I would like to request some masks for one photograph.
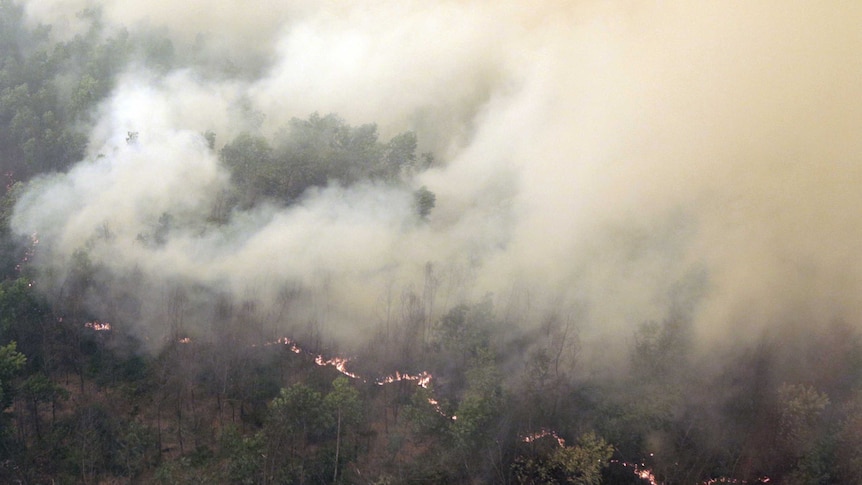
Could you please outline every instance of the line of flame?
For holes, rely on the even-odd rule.
[[[375,380],[375,384],[380,386],[396,382],[407,381],[412,381],[424,389],[428,389],[433,378],[432,374],[424,370],[418,374],[401,373],[399,370],[394,373],[389,375]],[[333,366],[342,374],[348,377],[366,382],[368,381],[361,376],[346,369],[350,359],[339,357],[335,357],[327,359],[321,354],[312,354],[314,357],[314,362],[319,366]],[[299,354],[303,353],[310,354],[309,352],[303,349],[293,340],[287,337],[281,337],[275,341],[264,344],[269,345],[278,344],[286,346],[294,353]],[[449,416],[445,413],[437,400],[430,397],[426,400],[435,410],[440,415],[456,421],[458,416]]]
[[[565,447],[565,440],[558,435],[554,430],[543,428],[538,431],[524,436],[522,437],[522,441],[526,443],[531,443],[539,439],[546,437],[552,437],[556,440],[560,447]]]
[[[108,331],[112,330],[111,324],[107,322],[101,322],[97,321],[87,322],[84,325],[85,328],[89,328],[95,331]],[[58,321],[62,322],[62,318]]]
[[[702,482],[702,485],[709,485],[717,483],[727,483],[742,484],[746,484],[749,482],[746,480],[729,478],[727,477],[720,477],[716,478],[713,478],[709,480]],[[770,483],[771,479],[766,476],[757,479],[756,483]]]

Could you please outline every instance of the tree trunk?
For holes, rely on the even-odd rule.
[[[335,468],[333,480],[334,485],[337,481],[338,469],[338,465],[340,446],[340,441],[341,419],[341,410],[337,410],[337,432],[336,441],[335,464]]]

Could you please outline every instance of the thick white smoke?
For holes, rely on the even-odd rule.
[[[181,51],[196,41],[242,65],[246,52],[260,76],[215,80],[184,69],[159,80],[131,67],[102,108],[90,142],[90,156],[68,172],[33,182],[16,208],[13,224],[18,233],[40,233],[44,261],[63,260],[86,245],[95,259],[117,272],[142,271],[154,278],[166,275],[237,291],[292,282],[328,293],[332,332],[351,337],[372,326],[387,287],[421,286],[427,261],[435,264],[441,276],[441,299],[451,302],[491,292],[504,302],[516,288],[535,301],[579,303],[588,307],[584,333],[628,334],[639,321],[663,317],[692,274],[706,275],[706,292],[696,308],[696,330],[704,337],[725,337],[740,330],[801,319],[815,324],[841,317],[851,321],[862,306],[862,271],[855,261],[862,237],[857,211],[862,205],[862,141],[857,132],[862,122],[860,8],[851,5],[792,2],[747,2],[642,4],[482,2],[279,2],[269,5],[188,2],[143,4],[119,0],[100,2],[106,22],[133,27],[144,24],[165,28]],[[434,151],[442,163],[416,180],[437,194],[437,205],[427,225],[414,220],[408,191],[371,185],[317,190],[289,209],[263,208],[237,215],[219,230],[203,223],[229,177],[199,133],[213,129],[223,144],[244,127],[234,108],[243,101],[265,115],[262,130],[272,133],[291,118],[335,111],[353,125],[377,121],[384,136],[416,129],[421,148]],[[178,218],[166,244],[153,249],[135,238],[151,230],[166,211]],[[24,1],[33,20],[63,25],[57,2]],[[129,132],[139,132],[137,143],[125,143]],[[63,8],[81,8],[94,3],[65,4]]]

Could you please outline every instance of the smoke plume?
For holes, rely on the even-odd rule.
[[[31,21],[54,24],[56,36],[72,36],[92,20],[74,12],[99,7],[103,22],[115,29],[163,29],[186,64],[165,74],[130,64],[94,117],[86,158],[68,171],[35,179],[18,202],[12,223],[18,234],[40,234],[39,265],[62,268],[81,250],[117,279],[142,276],[144,304],[158,307],[169,282],[185,282],[275,307],[286,288],[302,288],[302,318],[318,318],[333,338],[349,341],[379,324],[387,296],[407,288],[421,289],[430,263],[438,282],[437,308],[493,294],[498,309],[517,304],[512,324],[532,326],[547,304],[585,307],[580,323],[585,337],[627,337],[642,320],[665,318],[674,307],[688,305],[698,341],[705,344],[787,323],[817,325],[837,319],[851,321],[862,308],[862,269],[855,264],[862,237],[857,211],[862,205],[862,140],[857,133],[862,117],[859,7],[845,3],[759,2],[620,4],[601,2],[361,2],[143,3],[121,0],[64,2],[23,0]],[[272,204],[234,211],[223,226],[207,223],[219,196],[233,183],[216,150],[244,130],[273,134],[293,117],[306,118],[311,112],[336,113],[352,124],[377,123],[383,138],[414,129],[422,151],[434,152],[437,163],[402,187],[371,183],[313,189],[288,208]],[[411,191],[422,185],[435,193],[437,204],[426,222],[414,214]],[[159,245],[150,243],[164,213],[172,217]],[[204,69],[228,61],[237,68],[233,74]],[[215,150],[203,136],[208,130],[217,133]]]

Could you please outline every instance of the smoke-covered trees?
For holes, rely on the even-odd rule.
[[[247,132],[242,133],[225,145],[219,152],[221,160],[230,170],[236,187],[238,203],[243,207],[251,207],[263,199],[276,200],[289,204],[301,196],[308,188],[336,184],[348,186],[361,182],[398,183],[405,177],[413,174],[417,168],[417,140],[414,132],[403,132],[385,143],[378,140],[377,125],[367,124],[353,127],[334,114],[324,116],[314,113],[306,119],[294,118],[271,139]],[[434,194],[424,187],[417,192],[417,211],[421,217],[427,217],[434,205]]]
[[[116,88],[122,71],[130,85],[146,80],[148,89],[186,83],[241,91],[252,82],[228,65],[209,65],[203,49],[156,30],[107,28],[97,10],[80,13],[81,30],[56,37],[48,27],[27,25],[22,1],[0,0],[0,483],[640,483],[631,465],[647,466],[664,483],[701,483],[723,477],[754,482],[764,476],[777,483],[862,483],[862,334],[856,321],[816,327],[798,315],[798,327],[753,334],[730,348],[694,348],[693,321],[697,297],[676,295],[666,309],[645,308],[642,326],[615,320],[614,311],[599,317],[612,329],[607,340],[581,341],[582,315],[535,290],[516,311],[518,295],[475,297],[481,291],[467,286],[477,270],[485,280],[518,273],[516,264],[496,266],[500,259],[458,254],[435,225],[459,228],[480,218],[457,220],[458,202],[446,212],[452,220],[434,221],[433,156],[421,154],[417,132],[408,131],[385,137],[374,123],[352,125],[335,113],[288,120],[280,130],[239,93],[227,118],[180,129],[192,134],[191,155],[205,159],[220,182],[193,194],[210,203],[191,216],[173,207],[152,207],[158,183],[149,187],[128,212],[148,212],[126,246],[105,244],[118,227],[104,223],[94,236],[86,234],[52,265],[33,266],[34,258],[45,262],[60,239],[44,240],[40,247],[37,233],[11,236],[12,215],[34,177],[56,178],[87,156],[81,167],[116,171],[118,165],[97,163],[115,156],[143,154],[152,134],[163,128],[156,122],[127,127],[122,120],[100,119],[112,106],[100,105]],[[282,271],[230,260],[234,239],[209,252],[202,241],[219,239],[226,227],[239,233],[240,247],[251,238],[233,219],[303,206],[328,185],[338,194],[396,192],[413,217],[392,225],[412,237],[391,246],[371,228],[369,238],[384,260],[350,270],[361,284],[344,286],[340,267],[321,268],[301,250],[282,250],[280,236],[270,244],[305,265],[301,277],[275,282]],[[633,251],[662,254],[643,276],[628,267],[623,273],[649,287],[657,274],[684,274],[674,257],[677,231]],[[361,326],[351,311],[332,311],[333,299],[369,300],[381,310]],[[592,291],[579,277],[589,264],[562,280],[568,297]],[[512,240],[475,238],[481,256],[498,253]],[[366,340],[336,341],[327,331],[340,324]],[[117,138],[103,147],[87,146],[86,132],[103,122],[93,139]],[[424,259],[391,262],[392,252],[416,252]],[[128,254],[144,254],[125,273],[117,263]],[[679,287],[698,294],[704,283],[683,277]],[[496,186],[463,206],[490,194],[495,204],[506,204]],[[490,143],[495,140],[480,125],[466,130]],[[613,353],[619,366],[601,369],[596,362]],[[348,355],[347,367],[334,368],[327,358]],[[450,267],[425,255],[454,254]],[[314,233],[302,242],[313,249],[325,242]],[[178,245],[186,245],[195,257],[175,258]],[[87,186],[80,199],[98,197],[100,188]],[[193,271],[204,275],[191,282],[175,275]],[[639,322],[638,308],[626,309],[633,322]],[[261,294],[278,294],[267,308]],[[648,256],[627,254],[617,264]],[[50,197],[53,208],[70,200]]]

